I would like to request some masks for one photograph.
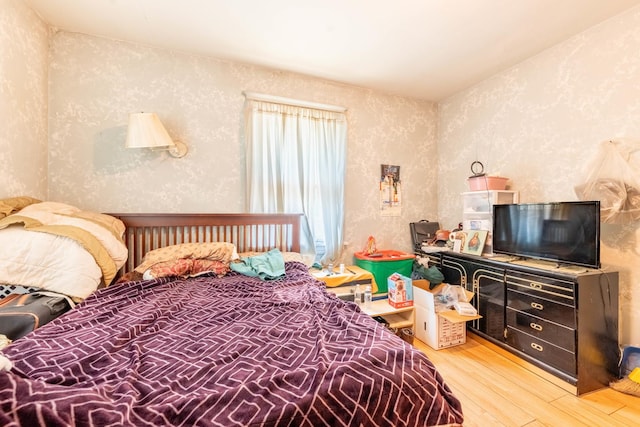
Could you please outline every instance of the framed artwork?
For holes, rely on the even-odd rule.
[[[400,216],[401,214],[402,196],[400,174],[400,166],[395,165],[381,164],[381,173],[379,185],[380,195],[380,208],[382,216]]]
[[[453,243],[453,245],[452,250],[455,252],[460,253],[462,250],[465,244],[467,237],[467,233],[463,231],[458,231],[454,232],[450,232],[450,239]]]
[[[464,253],[476,255],[481,255],[487,238],[488,232],[487,230],[472,230],[466,232],[467,235],[464,244],[462,248],[462,252]]]

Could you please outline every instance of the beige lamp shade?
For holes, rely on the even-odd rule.
[[[142,112],[130,114],[129,119],[126,143],[126,148],[146,148],[168,150],[171,155],[175,157],[181,157],[185,155],[187,150],[186,145],[180,142],[173,141],[155,113],[147,113]]]

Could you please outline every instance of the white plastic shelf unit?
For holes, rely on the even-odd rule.
[[[488,234],[482,254],[487,255],[493,254],[492,236],[493,222],[493,205],[500,204],[511,204],[518,203],[520,194],[516,191],[504,190],[481,190],[483,191],[462,192],[463,204],[463,231],[482,230],[488,230]]]

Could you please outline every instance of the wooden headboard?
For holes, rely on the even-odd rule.
[[[129,252],[128,259],[122,270],[122,274],[131,271],[137,266],[148,251],[162,247],[183,243],[212,242],[228,242],[236,245],[238,252],[257,251],[265,251],[276,248],[284,252],[300,252],[300,225],[302,214],[233,214],[212,214],[154,213],[150,214],[136,213],[109,213],[124,223],[126,227],[124,239]]]

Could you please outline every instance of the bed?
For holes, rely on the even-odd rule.
[[[410,426],[461,425],[463,418],[460,404],[426,356],[359,311],[355,304],[341,300],[326,291],[323,283],[313,278],[305,264],[297,257],[300,215],[220,214],[216,215],[176,214],[163,215],[113,214],[126,225],[125,240],[130,256],[117,283],[94,292],[73,310],[2,350],[13,368],[0,372],[0,425],[95,426],[159,425],[204,426]],[[235,251],[228,271],[192,271],[179,275],[157,273],[150,278],[129,280],[137,268],[166,249],[218,246],[232,245]],[[244,267],[264,266],[264,259],[275,260],[267,270],[276,271],[280,261],[285,273],[275,278],[248,274]]]
[[[63,203],[39,200],[31,197],[19,196],[0,200],[0,333],[12,340],[19,339],[34,329],[69,310],[76,303],[87,297],[99,287],[111,283],[127,258],[127,249],[122,239],[125,228],[123,223],[114,217],[95,212],[88,211]]]

